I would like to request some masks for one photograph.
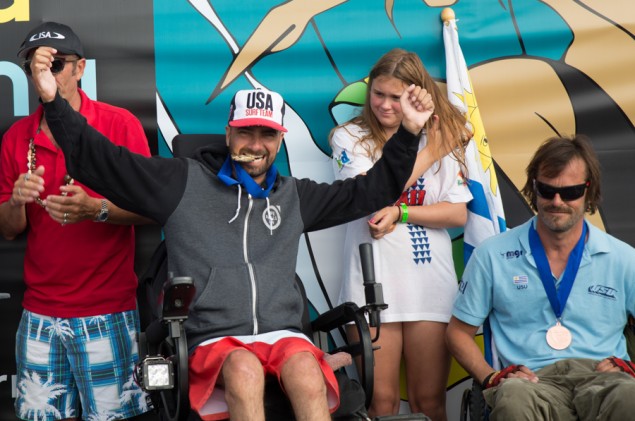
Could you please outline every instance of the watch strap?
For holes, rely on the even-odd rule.
[[[98,214],[95,219],[96,222],[106,222],[108,218],[109,215],[108,204],[106,199],[101,199],[101,206],[100,211]]]

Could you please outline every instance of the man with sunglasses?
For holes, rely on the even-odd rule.
[[[448,344],[455,358],[484,389],[484,396],[492,411],[491,420],[630,420],[635,412],[635,365],[630,361],[624,331],[628,316],[635,315],[635,252],[633,248],[586,222],[583,214],[596,212],[600,201],[600,164],[589,142],[583,135],[572,137],[554,137],[542,143],[527,167],[527,180],[522,192],[537,215],[522,225],[485,241],[475,251],[466,267],[447,333]],[[486,361],[473,338],[487,318],[502,369],[496,370]]]
[[[132,380],[133,368],[138,359],[136,344],[139,327],[136,299],[137,279],[134,270],[135,241],[133,225],[150,221],[123,210],[68,175],[64,156],[44,119],[43,107],[39,106],[33,114],[15,123],[3,136],[0,155],[0,231],[9,241],[25,231],[27,240],[24,262],[24,279],[26,286],[23,302],[24,309],[16,337],[17,394],[15,405],[17,417],[26,420],[46,419],[50,414],[56,414],[57,419],[76,419],[82,414],[85,419],[128,419],[147,411],[146,396]],[[49,46],[57,50],[51,65],[57,90],[93,127],[106,135],[114,143],[146,156],[151,155],[141,123],[129,111],[90,99],[78,86],[86,65],[82,43],[70,27],[54,22],[45,22],[28,33],[18,52],[27,75],[31,76],[31,59],[38,46]],[[45,384],[50,393],[42,392]]]

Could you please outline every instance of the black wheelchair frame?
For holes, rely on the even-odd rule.
[[[137,379],[150,395],[153,405],[164,421],[182,421],[191,419],[188,398],[188,348],[184,325],[195,292],[192,279],[188,277],[174,277],[167,274],[167,252],[163,241],[156,250],[151,260],[150,268],[140,280],[139,300],[151,303],[151,309],[140,307],[142,325],[146,326],[139,339],[139,353],[142,359],[137,370]],[[356,381],[348,378],[341,369],[336,375],[341,389],[349,390],[360,404],[353,404],[352,414],[334,414],[334,419],[368,419],[365,410],[372,398],[374,378],[374,366],[373,343],[378,337],[372,338],[366,316],[373,320],[378,320],[378,312],[385,308],[380,285],[365,278],[367,297],[377,300],[361,308],[354,303],[344,303],[310,321],[307,306],[303,316],[304,332],[313,339],[315,344],[326,352],[346,352],[355,357],[360,356],[362,369],[359,375],[361,385]],[[144,377],[144,367],[155,364],[168,363],[173,369],[172,387],[167,389],[148,389],[147,381]],[[354,323],[360,338],[359,342],[349,343],[335,349],[329,349],[328,333],[348,323]],[[269,406],[267,410],[269,419],[282,420],[285,412]],[[278,384],[267,386],[266,395],[280,395]],[[296,281],[306,299],[306,294],[300,279],[296,275]],[[153,306],[160,303],[158,308]]]

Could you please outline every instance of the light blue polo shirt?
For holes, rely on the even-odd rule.
[[[534,371],[564,358],[589,358],[599,360],[613,355],[623,359],[629,359],[623,334],[628,314],[635,315],[635,249],[589,224],[589,235],[584,250],[581,264],[570,295],[562,314],[562,324],[572,332],[572,344],[564,350],[554,350],[546,343],[546,333],[557,321],[546,294],[530,249],[528,233],[530,225],[535,222],[535,217],[524,224],[488,239],[475,249],[465,269],[459,293],[454,305],[453,315],[465,323],[480,327],[488,315],[496,348],[503,366],[522,363]],[[557,288],[560,281],[554,279]]]

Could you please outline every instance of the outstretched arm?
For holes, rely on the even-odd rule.
[[[363,217],[393,203],[403,191],[407,181],[412,173],[420,134],[426,122],[435,110],[430,94],[423,88],[412,85],[405,90],[400,98],[402,109],[404,115],[401,126],[384,147],[382,156],[365,175],[342,181],[337,181],[331,185],[314,183],[309,180],[298,180],[298,191],[300,195],[302,219],[305,225],[305,232],[327,228]]]
[[[83,116],[77,112],[58,94],[55,79],[50,71],[50,67],[55,49],[47,47],[39,47],[34,54],[31,63],[33,83],[44,104],[46,121],[56,141],[64,153],[68,173],[74,178],[110,200],[118,207],[153,220],[161,224],[165,222],[180,200],[187,171],[187,161],[183,159],[167,159],[159,157],[149,158],[132,152],[126,148],[114,145],[104,136],[88,124]],[[58,217],[61,209],[55,209]]]

